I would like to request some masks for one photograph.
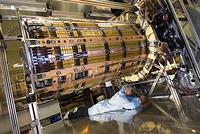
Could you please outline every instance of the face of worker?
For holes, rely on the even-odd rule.
[[[133,92],[132,88],[128,88],[125,90],[125,94],[128,96],[130,96],[134,95],[134,90]]]

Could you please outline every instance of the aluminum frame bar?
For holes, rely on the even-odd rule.
[[[149,90],[148,96],[151,96],[156,86],[156,85],[158,82],[162,74],[162,72],[160,72],[157,76],[155,80],[154,81],[153,85],[151,87],[150,92]]]
[[[36,101],[34,102],[30,102],[28,105],[31,117],[32,123],[31,125],[33,133],[36,134],[42,134],[42,130],[41,130],[42,128],[39,117],[37,102]],[[17,10],[17,14],[20,28],[22,36],[22,40],[24,44],[25,54],[26,52],[26,57],[28,65],[28,69],[30,73],[31,74],[33,74],[32,68],[31,59],[29,52],[28,45],[29,45],[28,42],[30,42],[26,40],[26,34],[24,29],[24,25],[22,19],[22,18],[19,13],[19,10]],[[31,91],[29,93],[30,97],[31,95],[34,96],[35,94],[35,88],[34,84],[35,85],[33,81],[34,81],[34,79],[32,75],[31,76],[30,74],[31,84]]]

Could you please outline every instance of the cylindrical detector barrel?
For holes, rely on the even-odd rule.
[[[34,60],[34,64],[33,68],[36,68],[38,73],[34,74],[36,82],[41,83],[46,80],[52,79],[52,81],[61,77],[66,77],[65,81],[61,82],[57,81],[50,83],[53,85],[49,85],[40,88],[48,89],[50,91],[54,91],[62,89],[72,91],[74,88],[79,89],[94,86],[97,84],[105,82],[113,79],[117,76],[118,77],[132,74],[132,73],[137,75],[143,68],[149,60],[148,55],[154,53],[155,49],[149,49],[148,40],[143,33],[138,32],[138,26],[133,26],[136,24],[129,24],[121,22],[103,22],[83,20],[70,20],[64,19],[61,21],[60,19],[48,18],[39,19],[35,18],[29,18],[24,20],[29,22],[26,27],[32,29],[38,20],[41,25],[41,28],[48,27],[46,29],[50,30],[53,36],[46,38],[42,38],[42,36],[39,36],[40,38],[32,36],[37,34],[33,32],[38,32],[36,31],[31,31],[31,35],[27,37],[28,38],[37,40],[41,42],[37,45],[31,44],[30,49],[36,50],[41,47],[45,47],[48,48],[48,52],[44,52],[46,56],[44,56],[38,52],[37,53]],[[38,69],[43,69],[43,64],[46,68],[46,64],[52,65],[50,66],[52,67],[45,70],[37,70]],[[28,36],[30,31],[25,29]],[[67,33],[68,36],[62,36],[62,33],[65,34]],[[37,26],[38,31],[41,31],[39,26]],[[43,77],[37,77],[39,76],[45,76]]]

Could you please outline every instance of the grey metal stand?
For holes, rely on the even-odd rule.
[[[4,88],[7,104],[10,120],[12,130],[13,134],[20,134],[20,129],[18,120],[17,115],[14,99],[13,95],[11,82],[9,73],[7,57],[6,56],[6,47],[5,43],[3,39],[2,28],[1,26],[2,20],[0,20],[1,21],[0,24],[0,64],[2,75],[3,82],[4,86]]]
[[[154,82],[149,92],[148,97],[151,98],[153,93],[155,90],[155,88],[158,82],[162,75],[162,78],[163,76],[165,80],[166,80],[168,89],[169,89],[170,93],[170,95],[164,96],[163,97],[164,98],[171,99],[169,100],[173,101],[180,116],[181,117],[185,117],[185,114],[182,107],[181,101],[181,97],[178,92],[176,88],[174,86],[173,82],[170,77],[165,70],[166,69],[161,69],[161,70]],[[154,102],[152,102],[154,106],[164,114],[174,121],[178,121],[174,118],[158,105],[153,101]],[[180,118],[183,119],[184,121],[184,118]],[[162,99],[162,97],[160,98]]]

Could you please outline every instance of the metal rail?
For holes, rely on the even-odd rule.
[[[42,134],[41,126],[38,112],[38,108],[37,103],[36,101],[31,101],[33,102],[29,102],[29,104],[28,104],[31,117],[32,122],[31,126],[34,134]],[[17,10],[17,13],[20,29],[22,36],[22,41],[24,42],[24,46],[23,46],[25,50],[27,62],[28,64],[28,72],[29,70],[30,74],[33,74],[32,69],[31,58],[30,56],[28,47],[29,43],[26,39],[26,34],[24,28],[24,24],[22,20],[22,17],[20,15],[19,10]],[[31,90],[29,94],[29,96],[34,96],[35,94],[35,88],[34,79],[32,75],[30,76],[31,82],[31,86],[30,84]]]

